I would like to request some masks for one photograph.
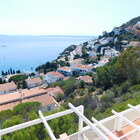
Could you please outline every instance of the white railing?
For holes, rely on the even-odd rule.
[[[108,136],[113,138],[113,140],[123,140],[129,137],[131,139],[129,140],[134,140],[138,138],[139,140],[140,138],[140,126],[136,125],[131,119],[129,120],[128,118],[124,117],[128,112],[131,114],[131,111],[136,110],[134,111],[140,112],[139,108],[140,106],[140,105],[137,106],[127,105],[131,108],[127,110],[120,113],[117,113],[117,112],[113,110],[112,113],[115,115],[100,121],[98,121],[94,118],[91,119],[95,122],[94,124],[90,121],[84,116],[84,108],[82,105],[78,107],[74,107],[70,102],[68,105],[71,109],[53,114],[48,116],[44,117],[41,111],[38,112],[40,117],[39,119],[34,120],[17,125],[7,128],[0,130],[0,140],[1,140],[1,136],[18,130],[32,126],[38,124],[43,123],[49,135],[52,140],[57,140],[50,127],[47,122],[48,121],[59,117],[73,113],[75,113],[78,115],[79,119],[78,128],[78,132],[74,134],[78,135],[78,140],[82,140],[83,139],[88,140],[88,137],[82,133],[84,132],[88,129],[90,129],[98,136],[93,139],[105,140],[109,140]],[[124,125],[129,124],[131,127],[132,125],[135,129],[128,133],[120,137],[119,138],[115,136],[109,128],[107,128],[102,124],[107,123],[109,123],[112,119],[116,119],[114,118],[118,118],[126,122],[126,124]],[[84,122],[88,125],[85,127],[83,127],[83,122]],[[114,126],[117,124],[116,123],[112,124],[115,128],[118,128]],[[118,126],[122,129],[123,126]]]
[[[1,137],[1,136],[15,131],[25,128],[38,124],[43,123],[43,121],[43,120],[47,121],[60,117],[66,115],[73,113],[75,112],[71,109],[68,110],[60,112],[47,116],[43,117],[43,119],[42,121],[42,118],[37,119],[27,122],[13,126],[8,128],[2,129],[0,131],[0,139]],[[79,111],[81,111],[83,108],[83,106],[80,106],[75,108]]]

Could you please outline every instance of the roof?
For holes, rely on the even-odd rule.
[[[0,91],[10,90],[13,89],[17,89],[17,85],[13,82],[9,82],[11,83],[0,84]]]
[[[47,93],[47,89],[40,88],[36,87],[38,88],[33,88],[29,90],[26,89],[26,90],[19,91],[15,93],[8,94],[0,95],[0,104],[2,104],[6,102],[9,102],[15,100],[21,99],[21,96],[24,95],[24,99],[26,97],[34,96],[32,95],[37,95],[45,93]]]
[[[40,95],[36,96],[21,100],[13,102],[11,102],[6,104],[0,105],[0,111],[5,110],[11,109],[11,110],[17,105],[21,103],[30,102],[39,102],[43,105],[41,106],[46,106],[50,104],[54,104],[55,102],[53,98],[54,97],[49,96],[51,95],[45,94]]]
[[[71,77],[64,77],[63,80],[67,80]]]
[[[75,63],[73,64],[81,62],[85,59],[82,58],[78,58],[80,59],[76,59],[69,61],[70,65],[72,63]]]
[[[84,65],[78,64],[80,65],[74,65],[71,67],[76,68],[88,70],[86,69],[92,69],[93,67],[92,66]]]
[[[93,82],[91,77],[87,75],[88,76],[82,76],[75,78],[78,80],[82,80],[86,83],[92,83]]]
[[[65,76],[63,75],[62,74],[58,72],[52,71],[53,72],[48,72],[47,75],[50,74],[48,75],[61,77],[63,78]]]
[[[140,41],[132,41],[128,44],[133,46],[135,46],[133,47],[140,46]]]
[[[59,87],[58,86],[53,88],[48,88],[47,91],[49,93],[51,93],[55,95],[55,98],[59,93],[64,94],[63,90]]]
[[[43,73],[38,74],[41,76],[42,76],[46,75]]]
[[[60,70],[67,71],[71,72],[71,68],[67,66],[62,67],[58,68]]]
[[[36,77],[35,78],[31,78],[24,80],[29,84],[33,84],[40,83],[44,82],[39,78],[41,77]]]

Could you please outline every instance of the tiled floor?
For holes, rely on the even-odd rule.
[[[113,132],[118,138],[126,134],[135,129],[135,128],[130,125],[127,125],[123,127],[121,131],[117,131]],[[137,131],[137,132],[133,134],[133,138],[132,139],[132,134],[129,135],[122,139],[120,140],[140,140],[140,131]],[[134,123],[140,126],[140,119],[137,119],[137,120],[132,123]],[[108,136],[109,139],[111,140],[113,139]]]

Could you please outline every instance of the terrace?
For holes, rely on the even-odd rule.
[[[99,121],[94,118],[92,118],[93,123],[85,117],[84,114],[84,108],[82,105],[78,107],[74,107],[71,103],[68,104],[70,108],[71,109],[64,111],[44,117],[41,111],[38,112],[40,117],[39,119],[34,120],[24,123],[14,126],[4,129],[0,130],[0,136],[25,128],[41,123],[43,123],[49,135],[52,140],[139,140],[140,138],[140,105],[136,106],[131,106],[133,105],[128,104],[129,109],[119,113],[113,110],[111,111],[114,115],[103,120]],[[57,139],[53,133],[47,121],[66,115],[71,114],[69,113],[74,113],[79,117],[78,128],[78,132],[68,136],[66,134],[62,135],[65,137],[59,136],[61,137]],[[88,126],[83,127],[83,123],[84,123]]]

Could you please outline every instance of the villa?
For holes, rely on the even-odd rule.
[[[75,73],[77,75],[85,75],[87,73],[93,72],[92,71],[93,66],[92,68],[92,66],[84,65],[73,65],[71,68],[74,74]]]
[[[40,78],[41,77],[36,77],[34,78],[29,78],[25,80],[27,88],[31,88],[35,87],[40,86],[44,83],[43,82]]]
[[[61,67],[57,69],[57,72],[59,72],[65,76],[72,76],[73,75],[72,72],[71,68],[67,66],[63,66],[65,67]]]
[[[9,93],[14,92],[18,91],[17,90],[17,85],[13,82],[8,83],[0,84],[0,95]]]
[[[43,80],[49,84],[55,82],[57,82],[63,80],[64,76],[63,74],[62,76],[62,74],[58,72],[52,71],[53,72],[48,72],[47,74],[43,76]]]
[[[15,106],[21,103],[30,102],[40,102],[42,107],[41,108],[42,111],[50,111],[54,110],[56,105],[55,106],[56,102],[53,97],[52,97],[48,94],[48,90],[47,89],[39,88],[33,88],[29,90],[24,90],[11,94],[5,94],[0,96],[0,111],[6,110],[10,109],[11,111],[14,107]]]

